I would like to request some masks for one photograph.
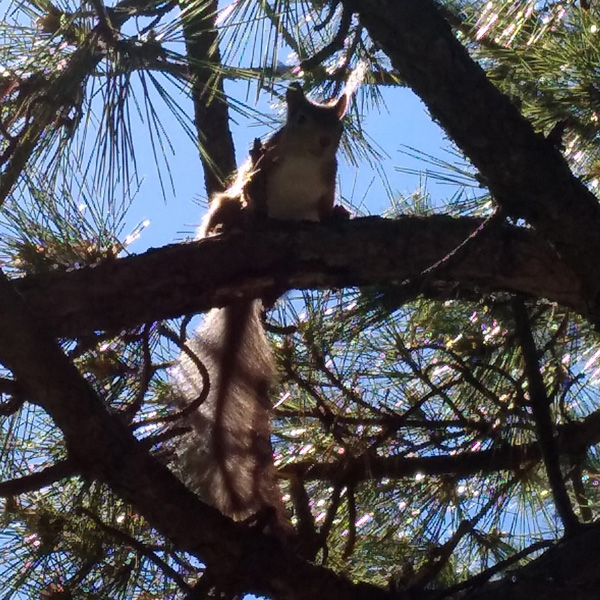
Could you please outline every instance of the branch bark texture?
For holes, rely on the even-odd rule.
[[[218,10],[217,0],[211,0],[203,3],[190,2],[182,14],[182,22],[192,83],[192,93],[200,154],[204,172],[205,187],[209,196],[224,189],[226,178],[236,170],[234,145],[229,125],[229,112],[225,97],[222,80],[219,75],[221,60],[218,44],[218,34],[215,23]]]
[[[555,247],[558,253],[577,275],[583,290],[591,319],[596,323],[600,323],[600,264],[597,259],[600,254],[600,206],[597,199],[572,173],[557,148],[537,132],[511,102],[487,78],[484,72],[455,37],[432,0],[344,0],[344,5],[358,14],[373,40],[387,55],[400,76],[426,104],[431,114],[478,168],[497,201],[509,215],[526,220]]]
[[[125,424],[112,415],[61,351],[53,336],[73,337],[99,330],[117,330],[222,305],[241,296],[258,297],[272,289],[357,286],[384,284],[406,285],[407,293],[445,298],[461,292],[485,293],[506,291],[555,300],[600,323],[600,210],[597,200],[572,174],[555,146],[542,138],[494,86],[453,35],[431,0],[342,0],[348,9],[353,10],[400,74],[428,106],[432,114],[476,165],[507,214],[527,220],[538,232],[502,225],[481,229],[457,255],[454,250],[482,225],[481,220],[438,217],[399,220],[363,219],[335,224],[261,224],[251,231],[158,250],[80,270],[26,278],[13,284],[0,275],[0,361],[10,369],[30,397],[47,411],[65,436],[70,462],[78,472],[107,484],[180,549],[192,552],[208,565],[214,581],[225,583],[232,590],[295,600],[376,600],[398,596],[370,585],[350,583],[342,576],[302,560],[258,531],[232,522],[198,500],[135,439]],[[220,62],[213,20],[217,3],[210,1],[205,12],[184,25],[193,81],[197,124],[205,151],[205,175],[209,194],[223,186],[212,167],[224,174],[233,170],[233,151],[221,89],[216,87],[216,100],[209,102],[210,73],[201,61]],[[556,581],[563,583],[570,600],[593,597],[600,583],[599,538],[596,531],[592,537],[576,536],[514,577],[485,586],[485,598],[560,598],[565,595]],[[360,481],[361,472],[409,474],[408,461],[390,458],[387,463],[346,465],[340,472],[349,480]],[[539,446],[507,450],[501,468],[517,461],[540,459]],[[463,458],[462,474],[485,468],[480,460],[494,458],[481,453]],[[449,472],[448,457],[426,457],[431,471]],[[591,429],[582,432],[592,438],[599,428]],[[308,476],[319,477],[312,465]],[[560,450],[571,446],[559,440]],[[582,444],[583,434],[572,445]]]
[[[225,304],[241,296],[259,297],[273,289],[297,289],[394,284],[406,287],[408,297],[421,294],[435,298],[447,298],[460,293],[515,292],[556,301],[584,313],[586,306],[578,280],[552,249],[530,230],[506,226],[485,228],[470,240],[460,253],[445,260],[483,222],[478,219],[439,216],[424,218],[408,217],[392,221],[378,218],[359,219],[330,225],[320,224],[265,223],[252,230],[186,244],[176,245],[74,271],[31,276],[16,282],[17,288],[33,312],[46,321],[55,335],[73,337],[99,330],[119,330],[152,321],[200,311]]]

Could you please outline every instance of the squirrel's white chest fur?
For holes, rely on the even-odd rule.
[[[283,159],[269,175],[266,192],[268,217],[283,220],[319,220],[319,203],[321,198],[328,193],[328,187],[323,174],[323,160],[318,157],[309,156],[305,157],[292,156]]]

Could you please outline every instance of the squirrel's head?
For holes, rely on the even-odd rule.
[[[287,117],[285,129],[287,150],[292,151],[296,154],[308,154],[322,158],[333,158],[338,148],[343,128],[342,120],[346,112],[348,100],[346,94],[342,94],[340,98],[329,103],[321,104],[310,101],[306,98],[302,89],[298,84],[292,84],[288,89],[286,94],[287,110]]]

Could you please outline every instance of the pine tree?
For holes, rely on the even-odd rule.
[[[0,598],[233,598],[252,593],[276,599],[348,599],[469,597],[590,598],[597,595],[599,444],[600,343],[596,330],[600,322],[599,97],[599,8],[592,2],[379,0],[191,1],[121,0],[113,4],[14,0],[6,5],[0,45],[0,251],[1,473]],[[214,240],[176,244],[134,256],[127,249],[144,225],[127,234],[127,210],[140,201],[135,145],[151,143],[165,200],[172,194],[171,138],[185,134],[198,146],[207,196],[224,188],[236,164],[229,119],[253,110],[251,101],[225,94],[229,80],[247,81],[250,93],[276,102],[293,79],[325,97],[333,97],[356,68],[366,73],[346,125],[344,152],[360,169],[377,167],[378,154],[363,128],[363,116],[382,107],[388,88],[411,87],[454,144],[457,160],[446,162],[420,154],[428,177],[451,182],[453,191],[443,203],[432,200],[425,187],[411,197],[394,196],[386,218],[356,218],[338,224],[275,224]],[[170,392],[169,367],[189,332],[191,315],[237,298],[270,296],[287,291],[267,316],[266,327],[278,362],[279,382],[273,393],[273,447],[285,497],[300,537],[312,546],[314,560],[268,536],[259,523],[235,523],[200,501],[164,465],[176,439],[167,398]]]

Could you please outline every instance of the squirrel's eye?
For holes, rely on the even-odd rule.
[[[305,124],[307,120],[307,118],[305,114],[301,113],[297,115],[296,121],[297,125],[299,125],[301,126]]]

